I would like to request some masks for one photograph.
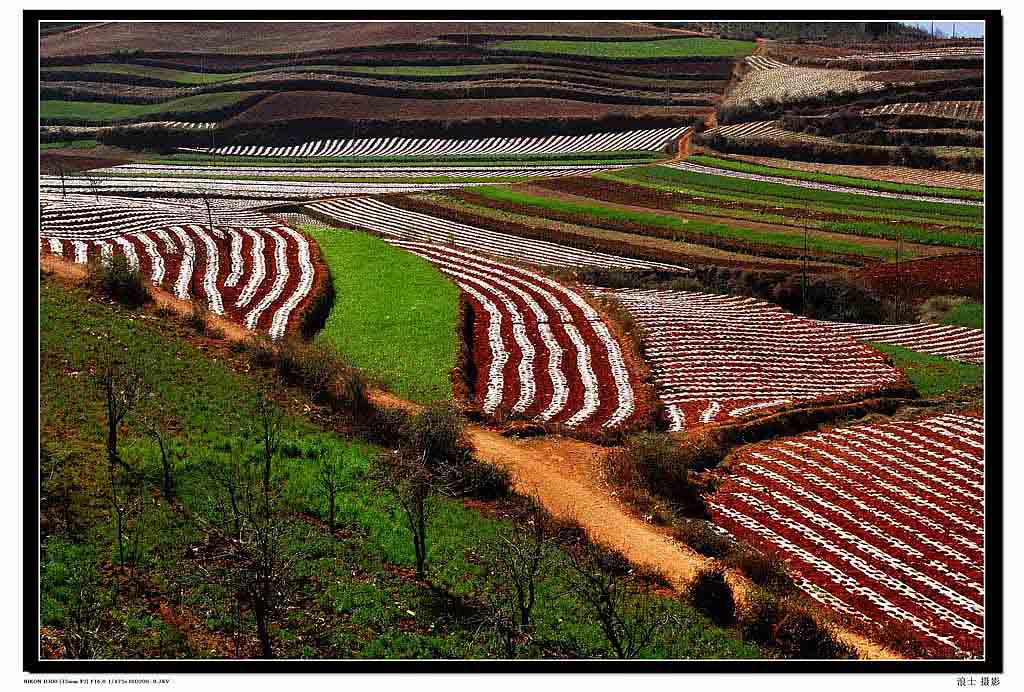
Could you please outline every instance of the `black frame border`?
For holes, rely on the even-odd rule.
[[[1004,431],[1003,350],[1003,22],[999,10],[863,10],[804,11],[800,10],[574,11],[333,11],[93,11],[23,10],[23,47],[24,263],[24,313],[23,548],[23,671],[44,674],[335,673],[746,673],[998,674],[1004,671],[1003,508],[1003,435]],[[985,659],[976,660],[839,661],[785,660],[668,660],[644,661],[600,660],[309,660],[158,660],[70,661],[39,658],[38,568],[39,464],[39,265],[36,223],[26,217],[38,205],[39,145],[39,22],[74,19],[142,21],[151,20],[214,21],[354,20],[377,21],[422,20],[486,21],[603,20],[775,20],[892,21],[913,17],[923,20],[985,21],[985,167],[985,312],[986,346],[985,372],[986,426]]]

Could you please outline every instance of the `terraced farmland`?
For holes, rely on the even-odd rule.
[[[444,244],[488,256],[493,256],[540,266],[575,267],[600,266],[681,271],[685,268],[670,264],[640,260],[597,252],[577,249],[555,243],[472,226],[400,208],[375,199],[370,198],[319,202],[307,205],[305,210],[338,226],[362,228],[392,239]]]
[[[898,103],[888,104],[863,110],[863,114],[870,116],[893,116],[918,115],[955,120],[972,121],[979,122],[984,121],[984,101],[930,101],[928,102]]]
[[[742,452],[733,465],[733,473],[708,503],[714,521],[732,535],[782,559],[799,578],[800,587],[815,600],[877,630],[893,622],[909,628],[931,656],[946,658],[978,657],[983,653],[984,585],[984,421],[976,416],[948,414],[910,421],[895,421],[828,430],[756,446]]]
[[[227,316],[253,331],[264,331],[276,339],[295,327],[317,278],[308,240],[302,234],[255,212],[218,209],[214,228],[208,225],[206,209],[166,200],[159,202],[106,198],[99,202],[78,196],[44,198],[39,239],[40,253],[83,264],[98,258],[101,262],[120,254],[153,285],[168,291],[181,300],[201,301],[213,314]]]
[[[644,355],[653,370],[659,398],[664,403],[671,431],[688,431],[705,426],[733,422],[803,405],[857,400],[908,390],[909,384],[902,373],[885,362],[884,356],[825,326],[787,312],[777,306],[753,299],[691,292],[624,289],[612,290],[592,288],[594,294],[614,297],[633,317],[644,332]]]
[[[620,347],[601,315],[576,292],[539,274],[514,266],[481,259],[476,255],[430,243],[391,240],[393,244],[430,261],[457,283],[475,309],[472,350],[477,379],[472,385],[472,402],[486,416],[499,420],[518,418],[574,429],[613,430],[632,421],[641,412],[634,391],[635,375],[630,372]]]
[[[755,69],[747,73],[737,85],[727,94],[726,102],[735,104],[764,102],[769,99],[782,102],[795,102],[806,99],[823,96],[831,92],[839,94],[862,94],[886,89],[886,83],[866,79],[864,73],[851,70],[787,66],[768,69]]]

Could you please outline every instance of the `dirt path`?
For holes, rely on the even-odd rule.
[[[683,591],[700,569],[710,563],[710,559],[698,554],[671,538],[667,531],[637,518],[613,496],[613,490],[601,484],[599,468],[606,449],[592,444],[555,436],[517,441],[478,426],[471,426],[470,437],[479,458],[509,470],[513,477],[515,491],[533,496],[554,516],[579,522],[593,540],[619,551],[634,564],[652,569],[664,575],[678,591]],[[871,660],[900,659],[898,654],[851,631],[836,629],[838,638],[855,648],[862,658]],[[751,586],[746,578],[731,571],[727,577],[738,600],[745,601]]]

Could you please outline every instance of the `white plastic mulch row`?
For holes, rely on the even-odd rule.
[[[832,329],[808,319],[798,317],[777,306],[755,299],[681,291],[662,291],[631,289],[608,289],[592,287],[591,292],[616,299],[632,316],[644,333],[644,355],[652,370],[659,396],[666,405],[672,431],[741,419],[749,414],[809,402],[874,395],[903,381],[902,372],[887,364],[881,354]]]
[[[778,139],[813,143],[832,144],[832,140],[825,137],[786,130],[778,126],[775,121],[754,121],[750,122],[718,126],[705,131],[704,135],[711,135],[718,134],[724,137],[739,139]]]
[[[646,150],[659,150],[668,142],[682,136],[688,128],[674,127],[620,132],[610,132],[581,135],[556,135],[541,137],[495,137],[472,139],[387,137],[379,138],[318,140],[291,146],[237,145],[213,148],[184,148],[183,150],[210,154],[232,156],[293,157],[321,158],[411,156],[522,155],[583,153]]]
[[[190,178],[186,181],[174,178],[144,177],[67,177],[62,181],[61,176],[43,175],[40,179],[40,189],[45,192],[58,193],[65,189],[71,191],[86,194],[94,191],[101,195],[116,194],[163,194],[206,195],[264,200],[271,199],[303,200],[350,195],[371,195],[416,192],[459,188],[482,183],[378,183],[302,182],[216,179],[212,178]]]
[[[324,216],[341,226],[350,225],[370,230],[396,239],[453,245],[461,249],[543,266],[582,267],[616,267],[638,269],[659,269],[685,272],[685,268],[674,265],[617,256],[599,252],[578,249],[552,242],[528,238],[472,226],[417,212],[405,210],[375,199],[363,198],[318,202],[306,205],[306,209]]]
[[[308,166],[245,166],[166,164],[152,164],[136,163],[92,170],[92,174],[100,176],[122,176],[132,173],[142,173],[152,176],[185,177],[218,176],[252,178],[267,177],[340,178],[386,178],[390,179],[435,177],[464,178],[544,177],[556,177],[586,175],[619,169],[625,166],[591,165],[505,166],[460,166],[456,167],[434,166],[403,167],[399,166],[374,167]]]

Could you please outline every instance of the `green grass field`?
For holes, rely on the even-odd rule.
[[[41,612],[43,625],[59,630],[79,604],[98,613],[100,640],[94,655],[107,658],[212,658],[209,648],[195,648],[158,613],[161,602],[189,619],[194,629],[231,642],[234,593],[226,563],[212,550],[195,517],[207,512],[216,487],[210,476],[233,460],[259,458],[259,441],[253,428],[264,370],[242,375],[183,340],[181,328],[145,318],[44,278],[41,285],[41,377],[40,388],[44,497],[66,505],[46,504],[47,517],[68,517],[74,529],[65,529],[63,519],[50,521],[41,555]],[[477,557],[482,546],[494,544],[509,524],[482,514],[457,499],[441,499],[430,525],[427,566],[432,588],[409,577],[413,554],[403,515],[390,495],[379,491],[366,476],[375,448],[314,427],[296,407],[284,416],[280,450],[273,463],[273,486],[280,489],[280,506],[284,520],[280,556],[289,584],[270,630],[278,658],[456,658],[502,657],[498,643],[481,628],[472,608],[456,608],[459,598],[474,603],[495,591],[493,579]],[[133,353],[156,396],[146,406],[168,433],[168,445],[175,462],[178,507],[149,497],[157,476],[156,445],[142,434],[138,415],[126,420],[121,433],[121,454],[130,468],[141,470],[145,494],[141,555],[133,575],[145,589],[121,587],[116,597],[109,567],[116,548],[111,514],[103,495],[106,471],[103,403],[89,373],[103,348]],[[556,553],[537,597],[536,640],[547,644],[524,647],[523,656],[607,657],[607,645],[582,603],[565,588],[565,572]],[[735,632],[716,627],[674,598],[655,596],[655,607],[678,616],[678,623],[659,631],[641,655],[654,658],[746,658],[759,656],[757,649],[738,640]],[[332,537],[318,519],[326,514],[325,499],[317,487],[317,457],[323,454],[342,460],[338,507],[339,531]],[[243,643],[251,641],[254,624],[249,608],[242,608]],[[82,583],[92,584],[88,602],[82,601]]]
[[[400,396],[422,402],[450,398],[452,394],[450,372],[455,364],[457,349],[457,316],[458,288],[427,262],[365,233],[322,227],[303,227],[317,243],[330,270],[335,290],[335,301],[325,327],[317,339],[335,346],[347,359]]]
[[[751,54],[756,46],[755,42],[695,37],[642,41],[588,41],[566,40],[508,40],[489,43],[488,47],[495,49],[540,53],[547,53],[605,58],[646,58],[702,56],[711,57],[739,57]]]
[[[515,204],[523,214],[553,218],[567,222],[619,230],[626,224],[661,231],[657,236],[686,240],[688,236],[696,234],[790,248],[803,248],[803,234],[796,228],[792,233],[739,227],[722,223],[674,217],[656,211],[646,212],[614,208],[595,202],[574,202],[526,193],[511,187],[480,186],[472,189],[472,196],[483,199]],[[818,252],[852,254],[887,259],[893,256],[893,249],[860,244],[854,239],[846,240],[817,236],[812,233],[808,238],[808,249]]]
[[[948,393],[954,393],[967,386],[982,385],[984,368],[979,366],[959,362],[933,355],[913,351],[899,347],[880,343],[869,344],[882,352],[891,356],[896,366],[904,371],[922,396],[926,398],[938,397]]]
[[[967,302],[956,306],[943,318],[942,323],[948,325],[952,325],[980,329],[984,329],[984,305],[980,303]]]
[[[201,116],[202,114],[232,106],[259,93],[258,92],[229,92],[205,94],[180,98],[157,104],[130,104],[46,99],[40,102],[40,118],[45,121],[54,122],[68,121],[111,122],[150,118],[157,116],[176,117],[180,118]]]

